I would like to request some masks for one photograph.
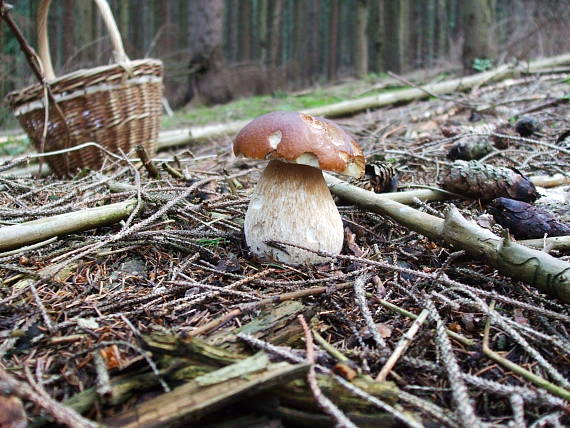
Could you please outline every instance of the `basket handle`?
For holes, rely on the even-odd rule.
[[[42,0],[39,6],[37,18],[39,56],[41,60],[44,69],[44,73],[47,80],[52,80],[56,77],[54,72],[49,49],[49,43],[47,31],[47,19],[50,5],[53,0]],[[122,41],[121,36],[115,21],[111,10],[106,0],[93,0],[96,4],[109,34],[113,48],[113,53],[114,61],[120,64],[128,63],[129,59],[125,52],[124,46]]]

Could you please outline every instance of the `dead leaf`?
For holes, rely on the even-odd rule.
[[[382,338],[387,338],[391,337],[392,333],[392,329],[389,325],[382,323],[378,323],[377,322],[376,327]]]
[[[111,370],[121,366],[121,358],[120,353],[116,345],[112,345],[105,348],[100,348],[99,352],[105,362],[106,368],[109,370]]]
[[[529,323],[528,319],[524,316],[522,309],[518,308],[517,308],[515,309],[514,310],[514,320],[518,323],[524,325],[528,325]]]
[[[360,257],[364,254],[363,252],[356,243],[356,236],[347,226],[345,229],[345,241],[347,246],[356,257]]]

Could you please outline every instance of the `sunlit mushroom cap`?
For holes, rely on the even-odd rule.
[[[234,151],[235,155],[256,159],[277,160],[290,163],[302,164],[354,177],[360,177],[364,172],[365,159],[361,148],[352,137],[333,121],[300,113],[288,111],[276,111],[258,117],[244,127],[237,136],[234,143]]]

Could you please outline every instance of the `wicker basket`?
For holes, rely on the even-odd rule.
[[[163,68],[161,61],[152,59],[130,61],[125,53],[119,32],[106,0],[95,0],[111,38],[116,64],[77,71],[55,78],[48,47],[47,30],[47,15],[51,0],[42,0],[38,13],[38,33],[39,53],[46,79],[58,106],[49,105],[47,128],[45,124],[45,97],[43,85],[36,84],[8,94],[7,98],[14,113],[39,152],[48,152],[70,148],[86,142],[95,142],[114,153],[127,152],[136,145],[142,144],[150,155],[155,153],[160,124]],[[46,160],[54,172],[61,176],[70,175],[79,168],[87,167],[98,170],[102,165],[106,154],[94,145],[56,156],[46,156]],[[44,148],[41,143],[45,127],[47,132]]]

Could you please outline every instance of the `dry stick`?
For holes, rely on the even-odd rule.
[[[149,156],[143,145],[139,144],[135,148],[136,153],[140,160],[141,160],[142,164],[147,171],[150,178],[156,179],[160,179],[160,173],[152,160]]]
[[[414,320],[418,319],[418,315],[413,314],[413,313],[399,307],[383,299],[377,299],[378,303],[387,308],[398,313]],[[461,343],[467,346],[474,346],[475,342],[474,341],[456,333],[451,330],[447,329],[446,331],[449,336]]]
[[[364,287],[369,277],[368,275],[363,275],[354,280],[354,289],[356,301],[365,321],[367,327],[375,342],[378,349],[381,354],[386,354],[389,350],[388,346],[378,331],[366,302]]]
[[[305,335],[307,360],[310,365],[307,375],[307,381],[314,397],[317,403],[322,410],[335,420],[337,427],[357,428],[338,407],[322,393],[316,379],[315,364],[315,359],[313,343],[311,332],[303,316],[298,314],[298,320],[302,327]]]
[[[485,325],[482,348],[484,354],[491,359],[517,374],[523,377],[532,383],[548,391],[553,394],[570,402],[570,391],[555,385],[514,363],[495,352],[489,347],[489,336],[492,318],[489,314]],[[492,302],[490,309],[494,309],[494,302]]]
[[[43,302],[38,294],[36,287],[36,285],[42,282],[38,281],[30,284],[30,289],[36,303],[41,314],[45,324],[48,329],[52,335],[56,331],[44,305]]]
[[[511,405],[513,412],[513,416],[514,422],[516,427],[522,428],[526,428],[526,425],[524,417],[524,401],[520,394],[514,394],[509,397]]]
[[[313,336],[320,346],[327,352],[336,360],[342,363],[347,363],[351,360],[343,354],[337,349],[323,338],[315,329],[312,329]]]
[[[285,293],[265,298],[256,302],[243,304],[241,308],[237,308],[188,333],[189,336],[195,336],[206,333],[215,328],[242,314],[243,312],[261,308],[271,304],[278,304],[285,301],[299,299],[304,297],[322,294],[330,291],[330,287],[314,287],[293,292]],[[247,278],[245,278],[235,283],[240,285],[266,275],[270,271],[274,269],[269,269]],[[352,284],[337,285],[334,290],[340,290],[352,288]],[[203,297],[213,297],[224,292],[222,291],[235,286],[230,285],[210,295]]]
[[[411,343],[415,335],[423,323],[428,318],[429,313],[425,308],[416,319],[406,333],[402,336],[392,354],[386,362],[376,378],[376,381],[383,382],[398,360],[407,349]]]
[[[177,179],[183,180],[186,178],[185,177],[182,173],[171,166],[166,162],[163,162],[161,165],[164,170],[170,175],[174,178]]]
[[[23,382],[17,380],[0,367],[0,388],[3,392],[7,391],[19,397],[30,401],[42,409],[51,416],[57,423],[65,425],[72,428],[94,428],[99,427],[99,425],[84,418],[72,409],[57,402],[44,392],[36,391],[29,385]]]
[[[510,385],[472,375],[468,373],[464,373],[463,378],[469,384],[478,388],[483,391],[502,396],[509,397],[515,394],[520,395],[526,403],[541,405],[546,405],[554,407],[565,408],[568,414],[567,402],[558,397],[556,397],[541,389],[532,389],[522,386]]]
[[[447,372],[452,393],[452,397],[456,407],[461,425],[467,428],[483,427],[483,425],[477,416],[474,408],[468,394],[468,390],[462,379],[463,374],[453,353],[453,349],[445,330],[444,324],[432,300],[428,297],[425,301],[426,307],[432,320],[436,322],[436,335],[435,339],[437,346],[440,351],[443,363]]]

